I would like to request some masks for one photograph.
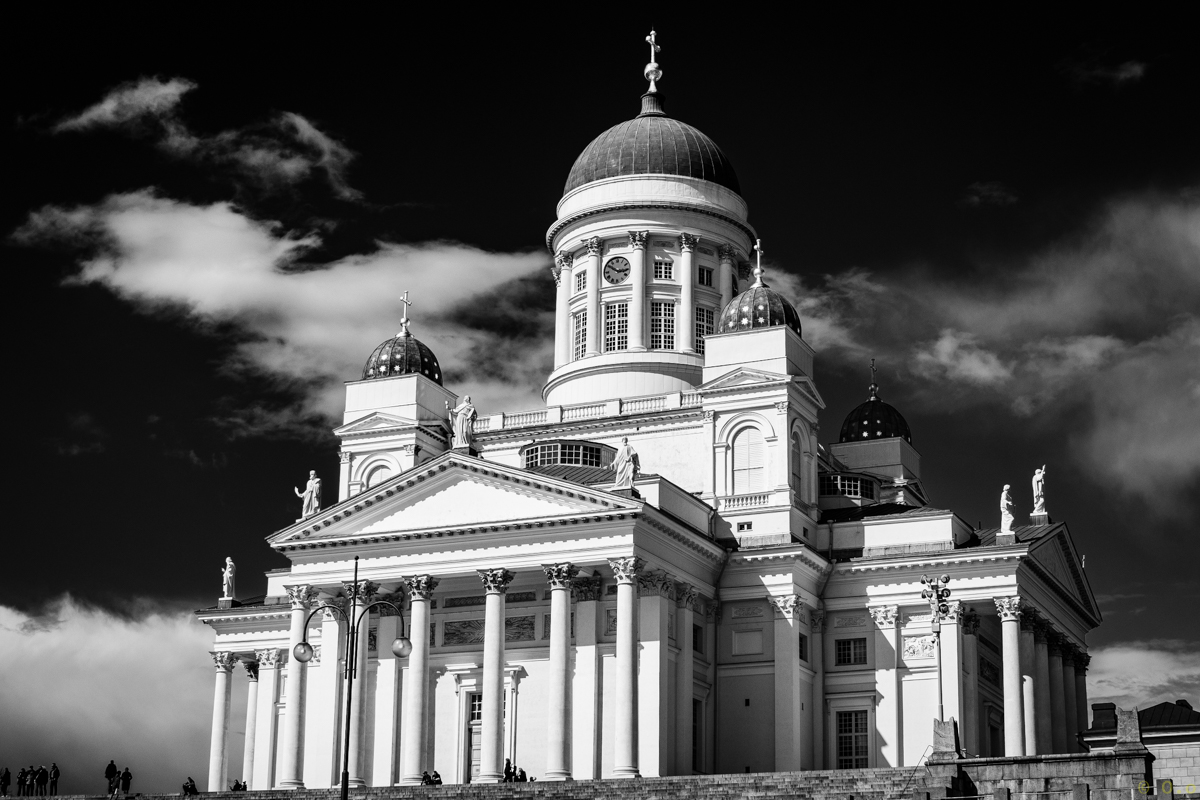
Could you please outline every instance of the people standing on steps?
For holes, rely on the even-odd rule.
[[[61,776],[61,772],[57,766],[56,762],[53,762],[49,771],[49,795],[58,795],[58,782]]]
[[[115,765],[115,761],[111,760],[109,764],[105,769],[104,774],[107,784],[106,795],[112,795],[116,787],[115,781],[119,771]]]
[[[133,776],[128,767],[126,767],[120,777],[120,787],[122,795],[128,795]]]

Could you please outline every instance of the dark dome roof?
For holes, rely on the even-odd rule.
[[[364,366],[362,380],[391,377],[407,374],[421,374],[442,386],[442,379],[440,366],[436,357],[429,348],[408,332],[407,326],[395,337],[383,342],[374,350]]]
[[[792,329],[797,335],[801,335],[801,326],[799,316],[793,306],[779,293],[772,289],[760,279],[748,289],[732,299],[722,312],[717,332],[725,333],[784,325]]]
[[[911,434],[908,424],[898,410],[880,399],[878,385],[872,384],[870,388],[870,399],[850,412],[843,423],[839,438],[840,442],[864,441],[897,437],[902,438],[911,444]]]
[[[710,181],[740,194],[739,183],[733,167],[718,146],[707,136],[692,126],[667,117],[663,111],[661,94],[650,92],[642,97],[643,112],[631,120],[614,126],[593,140],[576,159],[567,179],[564,194],[592,182],[619,176],[647,174],[679,175]]]

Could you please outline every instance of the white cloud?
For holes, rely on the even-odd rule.
[[[82,605],[68,596],[55,601],[36,616],[0,605],[0,706],[5,712],[0,731],[0,752],[14,774],[19,766],[57,763],[62,771],[61,794],[101,794],[104,768],[111,758],[134,774],[134,792],[176,792],[189,774],[204,786],[210,740],[214,667],[207,651],[212,647],[211,632],[195,620],[192,610],[137,603],[125,617]],[[231,777],[240,768],[244,726],[234,712],[230,735]],[[234,708],[244,709],[245,679],[236,674]]]
[[[100,101],[77,114],[63,119],[53,127],[55,132],[84,130],[92,128],[121,126],[134,122],[146,116],[159,117],[173,115],[184,94],[196,88],[196,84],[186,79],[178,78],[163,80],[156,78],[143,78],[138,81],[122,84],[111,91]]]
[[[977,343],[977,337],[969,333],[947,329],[942,331],[937,341],[917,347],[915,354],[915,371],[924,378],[940,378],[955,382],[986,386],[1007,382],[1012,376],[1011,368],[1002,363],[999,357]]]
[[[1200,654],[1194,642],[1178,640],[1149,640],[1118,643],[1090,650],[1091,660],[1088,672],[1089,703],[1112,702],[1123,709],[1146,708],[1161,702],[1188,698],[1194,703],[1200,695]]]
[[[1014,204],[1019,200],[1015,192],[999,182],[993,181],[971,183],[965,191],[960,201],[962,205],[974,208],[985,206],[1006,206]]]
[[[493,334],[466,326],[454,317],[456,305],[474,298],[481,305],[496,303],[488,294],[512,279],[546,267],[547,257],[540,253],[491,253],[461,244],[443,242],[412,245],[381,243],[371,252],[317,265],[298,263],[319,242],[315,234],[286,232],[277,225],[253,220],[226,203],[197,206],[141,192],[113,196],[98,204],[68,209],[48,207],[34,213],[14,237],[23,243],[48,239],[90,243],[92,250],[72,282],[102,285],[148,312],[167,305],[183,308],[195,324],[234,323],[253,336],[239,346],[227,369],[261,371],[286,381],[305,393],[300,407],[278,410],[240,410],[230,422],[244,434],[315,426],[325,428],[339,418],[344,398],[341,382],[358,377],[372,348],[398,331],[401,295],[408,289],[414,302],[412,331],[436,353],[454,391],[471,394],[483,411],[536,406],[552,343],[538,339],[534,345],[507,345]],[[505,364],[500,375],[470,368],[484,354]],[[548,321],[527,310],[528,325],[548,327]]]

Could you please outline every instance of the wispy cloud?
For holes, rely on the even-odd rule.
[[[1089,702],[1112,702],[1124,709],[1145,708],[1163,701],[1173,701],[1182,698],[1195,702],[1200,695],[1200,654],[1195,643],[1181,640],[1146,640],[1120,643],[1092,649],[1088,676]]]
[[[968,186],[960,200],[960,204],[969,207],[976,208],[984,206],[1007,206],[1016,203],[1019,199],[1016,193],[999,182],[992,181],[990,182],[976,182]]]
[[[358,200],[363,195],[348,184],[347,171],[355,155],[348,147],[320,130],[308,119],[296,113],[286,112],[264,122],[207,135],[194,132],[180,115],[180,104],[185,94],[198,88],[197,84],[184,78],[161,79],[154,77],[124,84],[113,89],[99,102],[76,114],[64,118],[51,128],[56,133],[85,131],[106,128],[153,140],[157,148],[175,157],[231,170],[263,189],[272,190],[295,185],[316,173],[322,174],[337,197],[346,200]]]
[[[1107,64],[1095,60],[1086,62],[1066,62],[1065,71],[1078,83],[1099,83],[1119,88],[1142,80],[1147,73],[1148,65],[1141,61],[1129,60],[1116,64]]]
[[[191,610],[135,602],[122,615],[96,609],[64,596],[34,614],[0,605],[0,708],[4,708],[4,724],[0,726],[0,749],[13,772],[18,765],[58,763],[63,771],[61,794],[101,794],[103,766],[112,758],[135,774],[134,791],[174,793],[188,774],[204,784],[211,725],[213,666],[207,652],[212,646],[212,633],[196,621]],[[234,771],[241,766],[241,715],[233,714],[230,751]],[[245,676],[234,675],[235,708],[244,708]],[[104,731],[120,731],[120,735],[104,735]]]
[[[98,204],[71,208],[47,207],[33,213],[13,238],[20,243],[67,242],[86,249],[72,283],[101,285],[149,313],[167,306],[183,310],[192,325],[236,324],[246,335],[223,368],[273,376],[303,398],[299,404],[282,408],[230,408],[222,420],[237,435],[325,431],[341,414],[344,381],[358,376],[373,347],[398,331],[401,293],[409,289],[415,302],[412,331],[435,351],[455,392],[470,393],[483,410],[536,406],[552,352],[552,287],[548,275],[549,258],[540,252],[493,253],[451,242],[402,245],[380,242],[372,251],[322,264],[299,263],[320,243],[316,233],[284,231],[278,224],[255,221],[227,203],[200,206],[163,198],[147,191],[113,196]],[[523,280],[536,271],[535,281]]]

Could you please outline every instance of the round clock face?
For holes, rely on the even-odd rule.
[[[614,257],[607,262],[604,268],[603,274],[606,280],[613,284],[619,284],[626,280],[630,273],[630,263],[625,257]]]

